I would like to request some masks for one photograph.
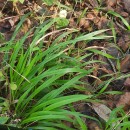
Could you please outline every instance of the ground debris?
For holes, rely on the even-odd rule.
[[[124,72],[129,72],[130,70],[130,54],[127,54],[124,59],[121,60],[121,71]]]
[[[124,110],[126,111],[129,110],[130,104],[130,92],[126,92],[122,95],[121,96],[119,100],[116,105],[116,107],[123,106],[124,106]]]
[[[99,103],[92,103],[92,107],[97,114],[103,119],[107,122],[109,118],[109,116],[111,112],[111,111],[106,105]]]

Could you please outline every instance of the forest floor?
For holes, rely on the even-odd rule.
[[[100,103],[84,103],[78,102],[74,103],[76,110],[83,113],[97,118],[101,118],[106,121],[109,118],[107,114],[111,114],[109,112],[122,105],[125,113],[129,115],[130,101],[130,24],[130,0],[83,0],[79,1],[73,0],[59,0],[58,2],[48,1],[44,2],[40,0],[25,0],[24,3],[0,0],[0,35],[1,33],[0,45],[6,41],[10,40],[22,16],[30,12],[31,14],[26,20],[23,24],[21,30],[17,35],[16,39],[19,39],[26,34],[28,30],[41,24],[47,19],[50,18],[63,17],[67,20],[59,22],[56,28],[52,27],[47,33],[52,33],[52,37],[56,35],[55,32],[60,29],[75,29],[79,30],[78,34],[82,34],[89,33],[95,31],[104,29],[108,29],[105,34],[113,38],[107,38],[103,40],[93,40],[85,44],[82,42],[78,42],[75,48],[81,49],[90,48],[96,49],[100,51],[105,48],[105,52],[100,56],[100,52],[91,52],[94,53],[92,57],[84,59],[86,63],[91,59],[95,60],[99,60],[106,63],[105,65],[97,63],[92,64],[94,70],[90,77],[85,77],[81,80],[88,82],[88,91],[82,93],[86,94],[91,93],[97,93],[101,91],[100,85],[104,82],[109,82],[107,88],[105,88],[106,94],[99,96],[98,101],[99,99]],[[87,123],[88,128],[91,130],[99,130],[101,129],[95,121],[89,120]],[[0,53],[0,63],[2,62],[4,54]],[[52,42],[46,42],[48,47]],[[111,77],[112,78],[118,79],[114,81],[111,81]],[[109,58],[111,56],[117,58],[115,59]],[[28,39],[28,41],[31,40],[31,35]],[[79,55],[74,53],[72,56]],[[102,56],[108,54],[105,58]],[[72,124],[65,123],[69,126]],[[48,41],[48,39],[45,40]]]

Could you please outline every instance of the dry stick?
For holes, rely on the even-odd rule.
[[[94,48],[99,49],[109,50],[107,48],[103,47],[96,46],[93,46],[85,48],[85,50],[94,49],[92,48],[96,49]]]
[[[0,21],[1,22],[6,20],[9,19],[21,16],[23,15],[18,15],[16,16],[12,16],[4,18],[1,20]]]
[[[121,25],[121,24],[116,21],[115,23],[121,28],[126,31],[127,29]]]
[[[97,79],[99,81],[103,81],[101,80],[97,77],[93,75],[88,75],[86,76],[91,77]]]
[[[24,129],[36,122],[38,121],[34,121],[30,123],[23,128]]]
[[[30,81],[25,77],[18,72],[14,69],[13,68],[13,67],[4,60],[4,62],[6,62],[13,71],[14,71],[24,79],[28,82],[30,83]]]
[[[66,30],[74,31],[74,29],[64,28],[66,29],[57,30],[49,33],[40,38],[35,44],[36,45],[37,45],[46,37],[53,34]]]

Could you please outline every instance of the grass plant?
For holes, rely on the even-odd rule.
[[[67,55],[68,50],[78,42],[82,41],[87,42],[96,39],[103,39],[108,37],[104,35],[99,35],[107,30],[101,30],[79,36],[75,38],[69,37],[73,34],[78,31],[73,29],[71,31],[66,29],[66,30],[54,40],[48,48],[43,46],[45,44],[44,42],[45,36],[50,36],[46,33],[51,27],[55,25],[57,19],[50,19],[44,22],[40,26],[35,29],[32,39],[31,43],[25,47],[26,40],[34,28],[28,32],[19,40],[15,40],[17,34],[22,24],[26,18],[30,14],[27,14],[22,18],[15,31],[10,41],[0,48],[0,52],[4,53],[4,59],[2,65],[1,71],[4,77],[5,87],[5,92],[1,98],[1,103],[2,113],[6,112],[6,111],[12,114],[12,117],[7,118],[4,123],[14,126],[27,128],[30,127],[34,129],[53,129],[68,129],[72,130],[72,128],[68,128],[63,122],[63,120],[75,124],[76,121],[79,126],[79,129],[88,129],[81,117],[92,118],[76,112],[69,109],[65,109],[65,105],[66,106],[72,103],[80,100],[89,102],[89,100],[93,98],[93,95],[76,94],[76,93],[69,95],[64,95],[64,92],[69,89],[76,88],[77,85],[80,86],[79,80],[83,77],[89,75],[93,70],[93,68],[83,69],[89,62],[86,64],[82,64],[81,60],[90,55],[81,56],[78,58]],[[17,123],[12,123],[15,119]],[[92,63],[97,62],[96,60]]]
[[[16,37],[22,25],[25,20],[30,14],[25,14],[21,19],[14,32],[14,33],[9,41],[3,44],[0,44],[0,53],[4,53],[3,60],[0,70],[0,84],[3,86],[0,99],[0,113],[3,115],[0,119],[1,124],[9,126],[13,126],[27,129],[40,130],[57,130],[61,129],[66,130],[87,130],[87,126],[83,118],[88,118],[97,121],[102,128],[102,124],[96,118],[76,112],[74,107],[72,103],[80,101],[88,102],[95,101],[96,103],[98,97],[105,94],[122,94],[122,92],[114,91],[110,91],[106,92],[108,85],[113,81],[128,77],[130,76],[130,74],[125,75],[121,74],[120,69],[120,65],[118,65],[118,76],[113,78],[114,74],[103,75],[102,77],[94,77],[98,79],[106,77],[109,79],[108,80],[100,84],[94,92],[87,95],[82,93],[81,90],[85,91],[87,89],[80,87],[85,83],[81,80],[83,77],[92,76],[94,68],[90,64],[99,63],[105,64],[104,62],[97,60],[84,61],[84,59],[94,55],[93,54],[99,55],[108,59],[116,60],[120,64],[118,59],[112,56],[105,51],[103,47],[100,48],[100,50],[94,46],[82,49],[76,48],[75,49],[75,45],[80,42],[87,44],[89,42],[93,40],[98,40],[112,38],[114,37],[114,41],[116,44],[116,34],[112,21],[111,25],[113,36],[106,36],[105,33],[107,29],[95,31],[87,34],[85,33],[81,34],[77,29],[64,28],[64,29],[52,31],[51,28],[58,29],[56,28],[59,18],[51,18],[45,21],[37,27],[31,29],[22,37],[18,40]],[[124,130],[129,128],[129,113],[127,114],[123,111],[122,107],[113,110],[108,121],[103,124],[105,129],[106,130],[113,130],[119,128]],[[120,18],[129,31],[130,28],[129,25],[125,19],[115,12],[110,11],[107,13]],[[52,5],[54,1],[43,0],[49,5]],[[80,19],[85,14],[86,10],[84,10],[81,16],[76,23],[79,23]],[[73,126],[73,128],[66,125],[66,122],[70,122]],[[73,89],[79,92],[71,92],[71,94],[66,94],[66,92],[74,90]],[[31,41],[27,42],[29,37],[31,37]],[[82,0],[76,1],[75,2],[82,2]],[[59,7],[63,7],[60,4]],[[86,53],[87,50],[90,53]]]

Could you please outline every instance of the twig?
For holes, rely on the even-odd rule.
[[[6,62],[13,71],[14,71],[23,78],[28,82],[30,83],[30,81],[25,77],[18,72],[14,69],[13,68],[13,67],[4,60],[4,62]]]
[[[74,29],[64,28],[66,29],[57,30],[49,33],[40,38],[35,44],[36,45],[37,45],[46,37],[53,34],[66,30],[74,31]]]

